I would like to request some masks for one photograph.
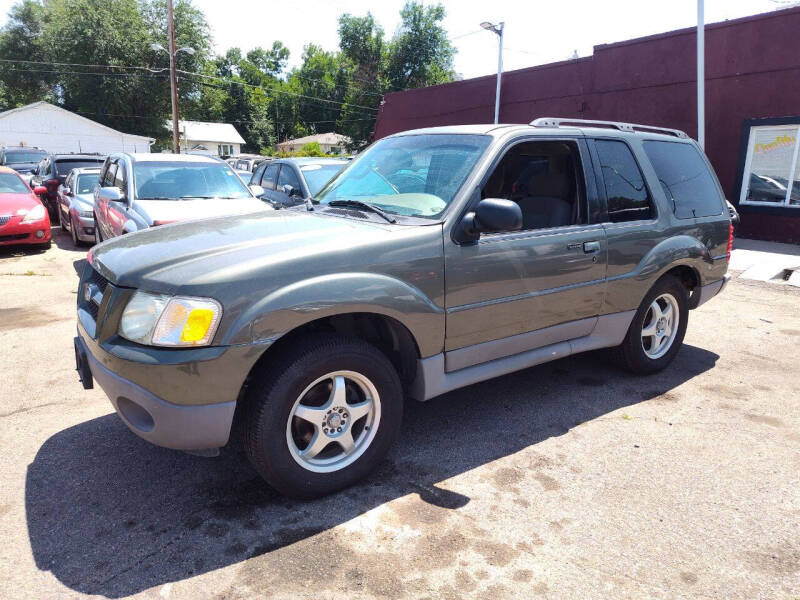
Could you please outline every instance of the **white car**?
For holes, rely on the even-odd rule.
[[[102,167],[99,183],[94,192],[95,237],[97,242],[113,237],[168,223],[218,216],[239,214],[272,209],[255,195],[264,192],[257,186],[251,190],[227,163],[216,158],[194,155],[116,153],[109,156]]]

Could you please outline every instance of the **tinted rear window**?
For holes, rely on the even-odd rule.
[[[672,203],[675,215],[682,219],[722,214],[722,201],[718,188],[706,163],[692,144],[656,141],[645,141],[642,145],[655,170],[665,194]]]
[[[99,158],[95,160],[90,159],[88,160],[76,160],[72,159],[62,160],[56,160],[58,174],[65,177],[71,169],[86,167],[95,167],[103,163],[105,159],[103,158]]]

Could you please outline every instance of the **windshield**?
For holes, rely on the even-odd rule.
[[[0,173],[0,193],[30,194],[31,191],[20,177],[13,173]]]
[[[82,194],[87,194],[92,193],[99,180],[99,173],[95,173],[91,174],[83,174],[78,176],[76,188],[73,193]]]
[[[241,199],[252,197],[251,193],[229,165],[223,162],[148,162],[135,162],[134,169],[136,196],[139,200],[156,199],[209,198]]]
[[[491,136],[467,134],[425,134],[402,136],[384,139],[377,142],[355,160],[335,179],[322,190],[316,199],[323,204],[336,200],[358,200],[371,203],[387,212],[400,215],[432,218],[441,214],[451,201],[491,141]]]
[[[301,166],[300,169],[305,179],[312,197],[316,195],[323,187],[327,183],[346,166],[345,162],[340,164],[313,164]]]
[[[45,154],[45,152],[23,151],[19,152],[6,152],[4,164],[11,164],[38,163]]]

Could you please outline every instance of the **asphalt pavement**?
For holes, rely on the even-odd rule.
[[[203,458],[151,446],[124,428],[101,390],[83,391],[73,367],[77,270],[87,254],[54,228],[55,244],[48,252],[0,251],[0,579],[3,598],[305,598],[800,598],[800,289],[735,278],[723,294],[691,314],[684,348],[667,371],[649,377],[632,376],[609,364],[601,353],[572,357],[460,390],[424,404],[408,403],[401,439],[377,473],[362,484],[325,499],[305,503],[286,499],[266,487],[237,451],[226,448],[218,458]]]

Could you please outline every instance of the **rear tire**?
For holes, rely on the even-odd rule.
[[[399,433],[403,409],[402,387],[394,367],[381,351],[360,339],[332,334],[321,334],[308,337],[284,349],[248,387],[243,414],[243,447],[248,458],[260,475],[279,492],[292,497],[308,499],[336,492],[365,478],[383,459]]]
[[[623,367],[637,374],[651,374],[662,370],[670,364],[680,349],[684,338],[688,322],[688,291],[677,278],[667,275],[657,281],[645,297],[631,322],[628,332],[622,344],[614,349],[617,360]]]

